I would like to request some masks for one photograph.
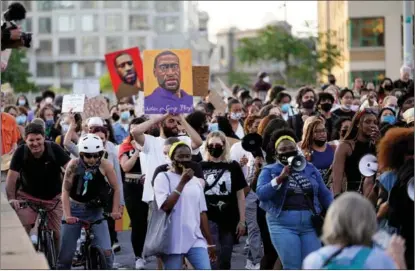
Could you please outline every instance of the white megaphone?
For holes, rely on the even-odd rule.
[[[408,182],[407,187],[407,192],[409,197],[413,202],[414,200],[414,177],[412,177]]]
[[[364,155],[360,160],[359,165],[359,170],[362,175],[366,177],[370,177],[376,174],[376,173],[378,169],[377,157],[371,154],[366,154],[368,155]]]
[[[292,170],[299,172],[304,170],[307,164],[305,157],[304,157],[300,155],[296,155],[298,156],[293,156],[288,158],[287,160],[289,165]]]

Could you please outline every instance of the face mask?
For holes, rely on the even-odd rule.
[[[51,97],[47,97],[45,100],[45,103],[48,104],[52,104],[53,100]]]
[[[183,173],[184,169],[183,164],[182,166],[182,162],[172,161],[172,166],[175,168],[176,172],[177,173],[181,175]]]
[[[352,105],[341,105],[341,108],[345,110],[351,110]]]
[[[61,123],[62,133],[65,134],[66,134],[69,129],[69,125],[65,123]]]
[[[135,112],[134,110],[131,110],[129,111],[131,116],[134,116]]]
[[[19,100],[18,102],[19,106],[24,106],[26,103],[26,101],[24,100]]]
[[[218,125],[218,123],[211,123],[209,126],[209,132],[219,131],[217,130],[219,130]]]
[[[352,105],[350,108],[352,111],[357,112],[358,111],[360,106],[356,105]]]
[[[125,111],[123,112],[122,112],[120,117],[122,121],[123,120],[128,120],[130,117],[131,116],[129,111]]]
[[[392,115],[390,115],[382,117],[382,122],[387,123],[389,123],[391,125],[395,124],[396,120],[396,117]]]
[[[333,85],[335,85],[336,81],[337,80],[332,80],[334,79],[330,80],[329,79],[329,83]]]
[[[208,146],[208,151],[211,156],[215,158],[219,158],[223,153],[223,151],[224,151],[222,147],[215,147],[209,148]]]
[[[240,120],[242,116],[242,113],[231,113],[230,118],[233,120]]]
[[[264,82],[269,83],[270,82],[270,78],[267,76],[268,77],[264,77],[263,80]]]
[[[16,121],[18,125],[22,125],[26,123],[27,117],[25,115],[21,115],[17,117],[16,120]]]
[[[313,109],[314,105],[314,100],[307,100],[309,101],[302,102],[302,107],[305,109]]]
[[[392,91],[393,90],[393,86],[388,84],[389,85],[385,85],[384,88],[386,91]]]
[[[286,165],[290,164],[288,162],[288,158],[295,156],[299,155],[298,154],[298,151],[291,151],[293,152],[288,152],[280,154],[277,155],[277,158],[281,164]]]
[[[54,119],[47,119],[45,122],[46,126],[48,127],[53,126],[55,122]]]
[[[115,122],[119,120],[120,118],[120,117],[117,113],[113,113],[112,116],[112,118]]]
[[[192,168],[192,162],[190,161],[182,161],[179,163],[183,168],[186,168],[184,169]]]
[[[331,110],[332,106],[332,104],[330,103],[325,103],[320,105],[321,109],[325,112],[329,112]]]
[[[284,113],[288,113],[290,108],[290,104],[288,103],[284,104],[281,106],[281,111]]]
[[[324,140],[314,140],[314,144],[319,147],[321,147],[325,145],[326,141]]]

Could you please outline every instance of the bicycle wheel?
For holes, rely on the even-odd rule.
[[[102,249],[96,246],[91,245],[88,250],[87,265],[89,270],[106,270],[107,268],[106,258],[104,253]]]
[[[45,245],[45,250],[44,252],[48,262],[51,269],[55,269],[57,258],[53,231],[49,230],[51,231],[48,231],[44,232],[44,237],[45,237],[44,241],[46,246]]]

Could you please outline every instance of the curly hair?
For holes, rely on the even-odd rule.
[[[267,126],[270,121],[277,118],[277,116],[275,115],[269,115],[267,116],[261,120],[260,124],[259,124],[257,133],[262,136]]]
[[[302,99],[305,94],[309,92],[312,92],[316,101],[317,97],[316,94],[313,88],[307,86],[303,86],[305,87],[301,87],[298,91],[298,94],[296,98],[296,102],[298,106],[301,106],[302,102]]]
[[[245,134],[248,134],[249,132],[249,130],[253,124],[256,120],[261,119],[261,117],[256,115],[251,115],[247,117],[244,122],[244,130]]]
[[[380,141],[378,145],[378,152],[377,156],[378,160],[379,170],[384,171],[391,170],[396,171],[404,164],[405,160],[405,156],[410,155],[414,155],[414,127],[410,128],[391,128]]]

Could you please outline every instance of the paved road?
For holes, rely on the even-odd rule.
[[[118,235],[119,243],[121,246],[121,251],[115,254],[115,262],[120,264],[119,269],[134,269],[135,265],[135,260],[130,240],[130,231],[123,232],[119,232]],[[245,243],[246,236],[241,239],[240,244],[234,246],[234,250],[232,258],[232,269],[245,269],[246,261],[246,257],[243,250]],[[157,269],[157,265],[155,259],[146,264],[146,269]]]

